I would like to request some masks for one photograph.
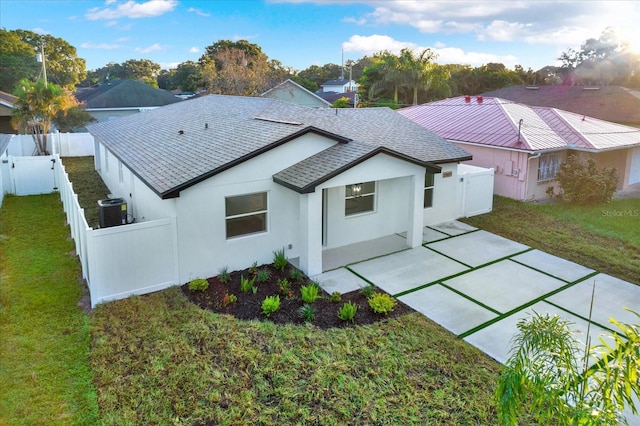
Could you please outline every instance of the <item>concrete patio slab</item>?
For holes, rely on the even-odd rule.
[[[428,227],[423,227],[423,243],[427,243],[436,241],[444,239],[450,237],[450,236],[444,233],[435,230]],[[407,233],[404,232],[399,234],[405,238]]]
[[[337,291],[343,294],[360,289],[370,284],[347,269],[343,268],[339,268],[318,275],[312,278],[318,282],[325,291],[330,294]]]
[[[501,363],[505,363],[509,356],[509,351],[511,347],[511,340],[518,331],[517,324],[521,319],[531,317],[533,313],[557,315],[573,324],[570,325],[575,337],[581,342],[584,343],[588,326],[587,321],[560,309],[543,301],[515,313],[499,321],[464,338],[464,340],[480,349]],[[604,337],[610,334],[607,330],[592,324],[589,333],[591,340],[591,344],[595,345],[599,343],[598,336]]]
[[[429,227],[435,230],[444,233],[450,236],[455,236],[474,231],[478,229],[470,225],[457,221],[452,221],[434,225]]]
[[[436,284],[399,297],[398,299],[415,310],[421,313],[456,334],[460,334],[488,321],[498,316],[493,312],[486,309],[481,306],[438,284]]]
[[[323,251],[323,271],[327,271],[347,265],[407,249],[409,248],[406,243],[406,239],[399,235],[396,234],[332,249],[327,249]]]
[[[527,250],[529,247],[488,232],[480,230],[475,232],[470,233],[446,240],[428,244],[425,246],[473,267],[475,267]]]
[[[490,307],[502,313],[507,312],[545,295],[567,284],[551,277],[507,259],[456,277],[450,280],[444,281],[445,284]]]
[[[459,273],[468,269],[459,263],[425,248],[419,247],[414,249],[407,250],[364,262],[351,265],[350,268],[385,291],[393,295]]]
[[[594,298],[592,320],[605,327],[616,328],[609,322],[611,317],[619,321],[634,324],[638,323],[638,317],[623,308],[628,307],[640,312],[640,286],[635,285],[605,274],[599,274],[548,298],[549,301],[586,318],[589,314],[593,282],[596,282]]]
[[[534,250],[515,256],[511,259],[527,265],[569,282],[574,282],[594,272],[594,270],[538,250]]]

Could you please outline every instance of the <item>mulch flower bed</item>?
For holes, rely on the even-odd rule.
[[[277,270],[271,265],[263,265],[229,273],[229,279],[226,283],[220,282],[220,276],[208,278],[208,288],[203,291],[189,289],[189,283],[184,284],[181,288],[186,297],[201,308],[224,314],[232,315],[238,319],[268,321],[278,324],[304,324],[305,322],[299,310],[304,304],[301,297],[301,287],[312,283],[310,279],[298,271],[298,279],[292,278],[292,271],[297,271],[293,266],[287,265],[284,271]],[[310,305],[314,311],[314,318],[309,322],[314,326],[324,329],[336,327],[349,327],[368,324],[414,312],[411,308],[399,301],[392,311],[387,314],[376,313],[370,308],[367,297],[360,291],[354,291],[341,295],[340,301],[331,301],[331,295],[320,289],[321,298]],[[262,303],[266,297],[280,295],[280,308],[268,317],[262,311]],[[357,305],[357,311],[353,321],[343,321],[338,316],[339,309],[348,301]],[[254,285],[257,289],[255,293],[251,290],[247,292],[241,292],[241,277],[248,279],[256,278]],[[268,271],[268,279],[259,283],[259,270]],[[286,278],[289,284],[288,290],[280,288],[278,281]],[[381,289],[373,288],[376,293],[384,293]],[[235,297],[237,301],[230,303],[228,302]]]

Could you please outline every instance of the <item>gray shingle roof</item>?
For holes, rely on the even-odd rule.
[[[121,108],[144,107],[157,107],[179,102],[181,99],[166,91],[153,88],[143,83],[134,80],[126,79],[121,80],[114,80],[108,83],[102,83],[95,87],[79,89],[74,95],[78,101],[84,103],[88,109],[101,108]]]
[[[273,99],[214,95],[185,101],[146,112],[88,126],[89,131],[154,191],[163,198],[176,197],[180,191],[231,167],[309,131],[318,132],[342,142],[278,174],[280,181],[290,187],[309,190],[309,183],[318,182],[377,150],[391,153],[429,166],[434,164],[471,159],[468,153],[391,110],[384,108],[358,109],[325,109],[309,108]]]

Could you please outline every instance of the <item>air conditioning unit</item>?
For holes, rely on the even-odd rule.
[[[100,228],[105,228],[127,224],[127,205],[123,198],[111,198],[113,199],[98,200],[99,214],[99,224]]]

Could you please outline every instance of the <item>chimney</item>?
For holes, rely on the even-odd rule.
[[[465,95],[464,98],[465,103],[470,103],[471,99],[471,96],[467,95]]]
[[[478,104],[482,104],[483,102],[483,97],[481,96],[477,96],[477,102]]]

